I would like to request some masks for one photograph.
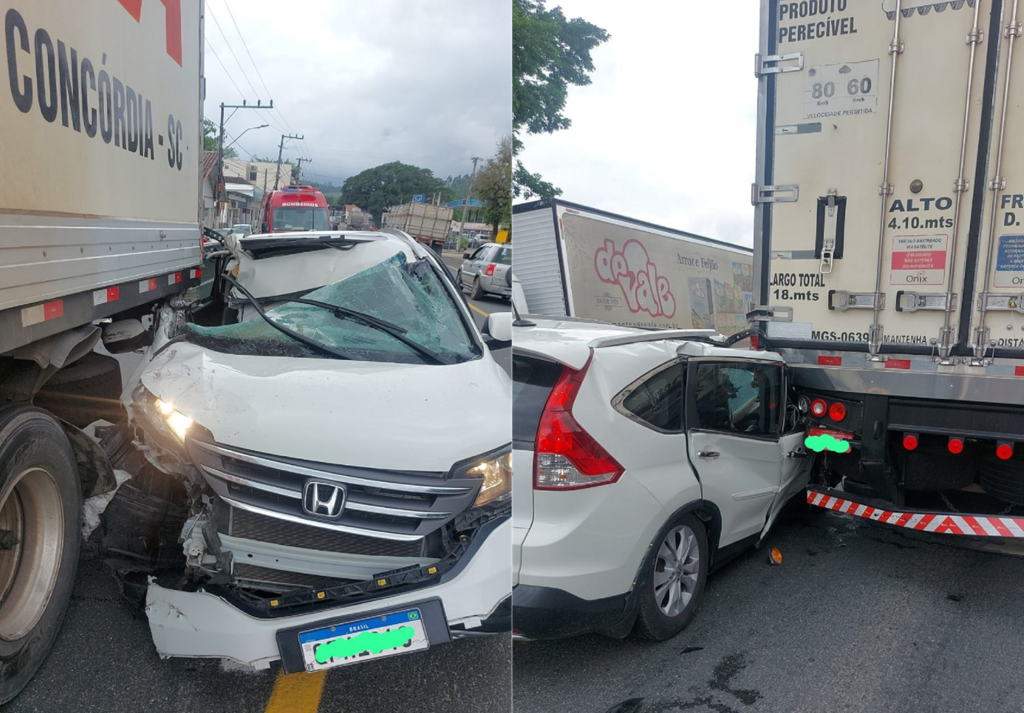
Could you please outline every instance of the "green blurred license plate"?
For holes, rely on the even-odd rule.
[[[406,653],[428,649],[429,645],[420,610],[411,609],[350,622],[341,623],[299,633],[299,642],[305,669],[310,672]]]

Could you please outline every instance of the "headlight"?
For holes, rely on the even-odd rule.
[[[500,500],[509,496],[511,492],[511,453],[507,452],[497,457],[479,462],[468,468],[465,472],[466,477],[477,477],[482,479],[482,484],[476,499],[474,506],[480,506]]]
[[[185,435],[194,422],[191,419],[174,409],[174,406],[159,399],[155,399],[155,406],[164,417],[167,425],[180,441],[184,442]]]

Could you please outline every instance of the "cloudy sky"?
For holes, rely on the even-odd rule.
[[[566,114],[573,122],[572,128],[551,135],[525,136],[524,164],[563,190],[564,199],[714,238],[751,246],[754,215],[748,198],[754,175],[757,83],[752,73],[758,38],[758,4],[752,0],[728,3],[684,1],[657,3],[657,12],[643,11],[639,5],[621,0],[549,0],[548,7],[561,5],[567,17],[581,17],[607,30],[612,38],[593,52],[595,67],[591,86],[570,88]]]
[[[285,158],[312,157],[313,163],[302,168],[305,177],[341,184],[345,178],[364,169],[394,160],[426,167],[442,178],[471,171],[470,156],[492,156],[497,140],[511,132],[511,8],[509,0],[372,0],[305,0],[282,3],[277,0],[206,0],[206,118],[219,121],[219,104],[273,99],[278,112],[239,111],[227,124],[225,134],[229,140],[251,127],[269,122],[270,127],[247,132],[235,145],[241,155],[274,156],[282,133],[304,134],[305,141],[286,144]]]

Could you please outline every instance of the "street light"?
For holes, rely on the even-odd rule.
[[[250,127],[246,129],[240,134],[229,144],[223,149],[226,150],[239,140],[244,134],[251,130],[258,129],[266,128],[269,124],[264,124],[254,127]]]

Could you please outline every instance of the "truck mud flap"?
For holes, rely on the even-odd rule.
[[[1024,518],[988,515],[975,515],[918,510],[888,510],[883,502],[864,499],[853,499],[847,493],[823,488],[808,488],[807,493],[808,504],[848,515],[856,516],[897,527],[932,533],[979,537],[1024,538]]]

